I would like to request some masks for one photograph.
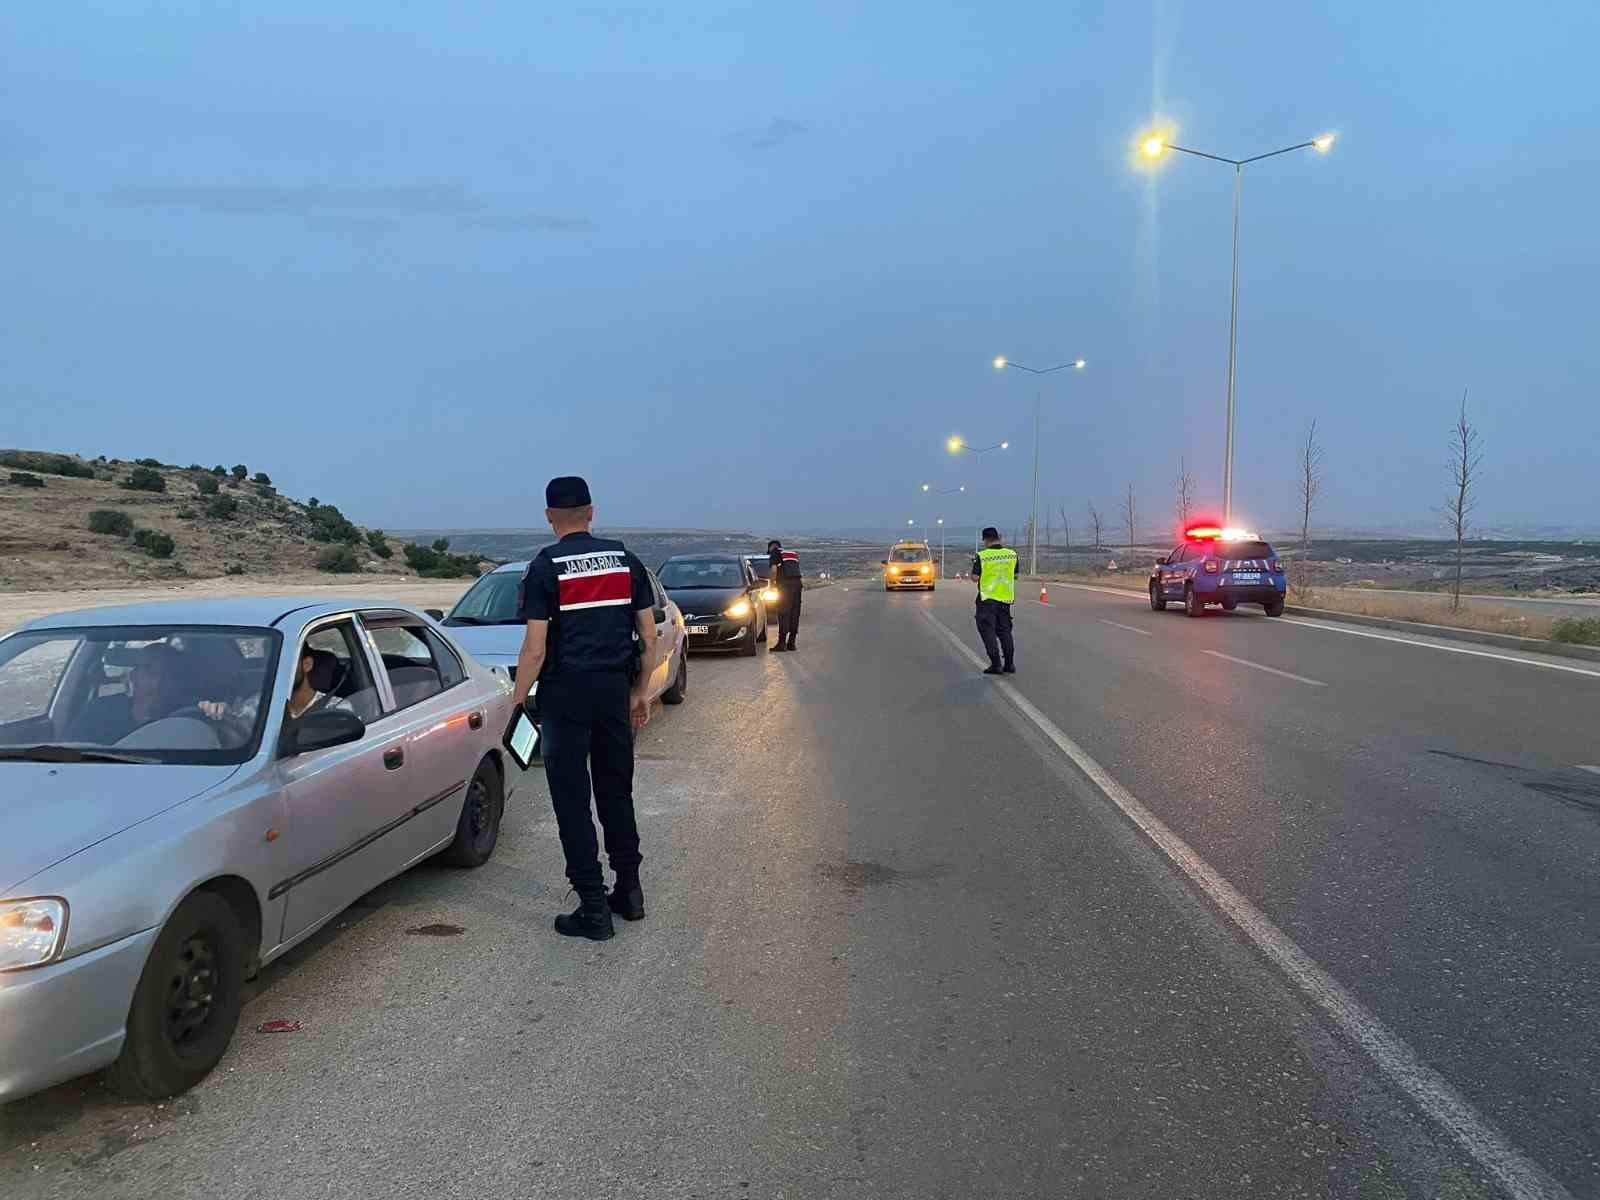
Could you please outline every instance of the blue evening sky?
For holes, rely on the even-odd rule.
[[[1083,354],[1089,370],[1044,385],[1043,496],[1079,522],[1090,499],[1110,513],[1131,481],[1150,528],[1167,525],[1180,455],[1210,500],[1220,496],[1232,182],[1228,167],[1184,157],[1140,172],[1129,148],[1152,114],[1171,119],[1183,144],[1240,157],[1336,129],[1334,153],[1290,155],[1247,169],[1243,211],[1236,504],[1240,519],[1275,527],[1293,520],[1296,442],[1314,416],[1328,448],[1324,523],[1420,522],[1443,497],[1445,440],[1463,387],[1486,449],[1479,513],[1485,522],[1596,523],[1597,381],[1597,13],[1593,0],[1513,6],[1453,3],[834,3],[255,3],[84,1],[8,6],[0,21],[0,253],[6,277],[2,444],[265,468],[289,493],[336,502],[359,520],[392,526],[535,524],[549,474],[586,473],[609,523],[774,528],[883,525],[935,511],[916,486],[968,484],[972,514],[1011,526],[1028,511],[1033,381],[989,366],[997,352],[1040,365]],[[952,430],[1012,451],[953,460],[941,448]]]

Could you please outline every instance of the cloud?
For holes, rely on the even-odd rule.
[[[559,233],[570,233],[583,232],[592,228],[592,222],[586,218],[548,213],[530,213],[526,214],[486,214],[470,218],[466,223],[472,227],[489,230],[506,231],[536,230]]]
[[[809,128],[802,123],[781,117],[774,117],[764,123],[736,131],[729,136],[730,143],[739,149],[747,151],[766,151],[777,147],[809,132]]]
[[[113,194],[120,203],[139,208],[183,208],[229,215],[253,215],[275,213],[307,214],[329,212],[384,213],[435,215],[458,215],[482,211],[483,203],[457,184],[424,184],[345,188],[314,186],[293,187],[252,184],[194,184],[126,189]]]

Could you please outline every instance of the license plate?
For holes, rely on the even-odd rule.
[[[688,635],[704,635],[709,634],[711,628],[707,625],[690,625],[686,627]]]
[[[1259,583],[1261,578],[1260,572],[1235,572],[1232,576],[1232,581],[1236,583]]]

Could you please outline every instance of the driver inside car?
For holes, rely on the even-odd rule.
[[[100,745],[113,745],[137,729],[194,703],[183,696],[177,682],[177,652],[165,643],[154,643],[140,649],[127,675],[126,691],[117,695],[95,698],[73,723],[69,731],[69,740]]]

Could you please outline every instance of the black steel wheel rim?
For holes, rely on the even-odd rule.
[[[205,1036],[215,1010],[216,993],[222,981],[216,946],[204,932],[192,935],[179,946],[169,966],[164,1011],[164,1030],[169,1044],[180,1051],[190,1048]]]

